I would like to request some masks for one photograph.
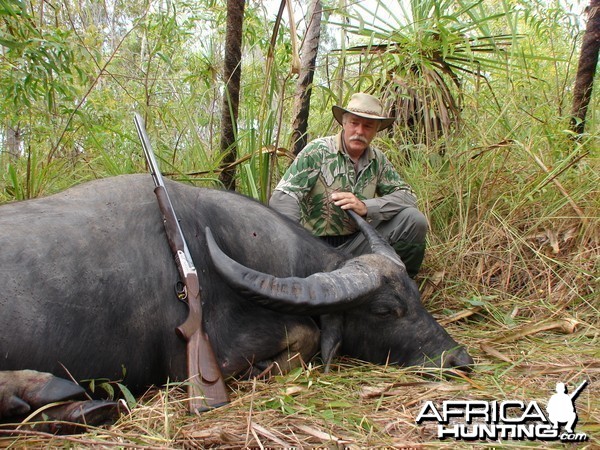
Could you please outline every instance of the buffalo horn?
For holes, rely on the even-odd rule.
[[[374,228],[359,215],[355,212],[351,210],[346,210],[349,215],[355,222],[369,243],[371,248],[372,253],[382,255],[387,257],[403,268],[405,269],[405,266],[402,260],[388,242],[383,239]]]
[[[223,252],[215,241],[211,231],[207,226],[205,231],[209,252],[216,269],[227,281],[231,287],[238,289],[250,296],[261,305],[282,312],[297,314],[322,314],[344,310],[355,306],[367,300],[367,296],[382,284],[382,276],[358,257],[346,262],[342,268],[329,272],[313,274],[305,278],[294,277],[280,278],[246,267],[232,259]]]

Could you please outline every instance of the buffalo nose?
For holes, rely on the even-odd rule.
[[[445,354],[444,357],[443,368],[453,368],[460,369],[466,371],[470,371],[473,369],[474,361],[465,349],[464,347],[459,347]]]

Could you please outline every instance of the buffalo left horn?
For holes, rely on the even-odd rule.
[[[207,226],[205,231],[209,252],[215,267],[231,286],[248,294],[260,304],[271,309],[294,314],[323,314],[351,308],[367,300],[368,295],[380,287],[383,281],[381,275],[372,267],[367,266],[365,261],[360,258],[355,258],[346,262],[342,268],[330,272],[313,274],[305,278],[294,277],[280,278],[251,269],[233,260],[223,252],[215,241],[210,229]]]

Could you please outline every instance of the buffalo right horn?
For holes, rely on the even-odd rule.
[[[278,311],[296,314],[323,314],[351,308],[367,300],[369,294],[380,287],[383,281],[378,271],[371,267],[360,257],[346,262],[342,268],[326,273],[316,273],[304,278],[294,277],[280,278],[251,269],[233,260],[220,249],[210,230],[207,226],[205,232],[210,255],[217,270],[231,286],[248,294],[261,305]]]
[[[387,257],[403,268],[405,269],[405,265],[398,255],[388,242],[384,240],[372,226],[359,215],[355,212],[351,210],[346,210],[349,215],[355,222],[369,243],[371,248],[372,253],[382,255]]]

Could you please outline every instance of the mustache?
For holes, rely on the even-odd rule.
[[[362,136],[358,135],[354,135],[349,138],[349,141],[357,141],[361,142],[365,144],[368,144],[368,142],[366,138]]]

